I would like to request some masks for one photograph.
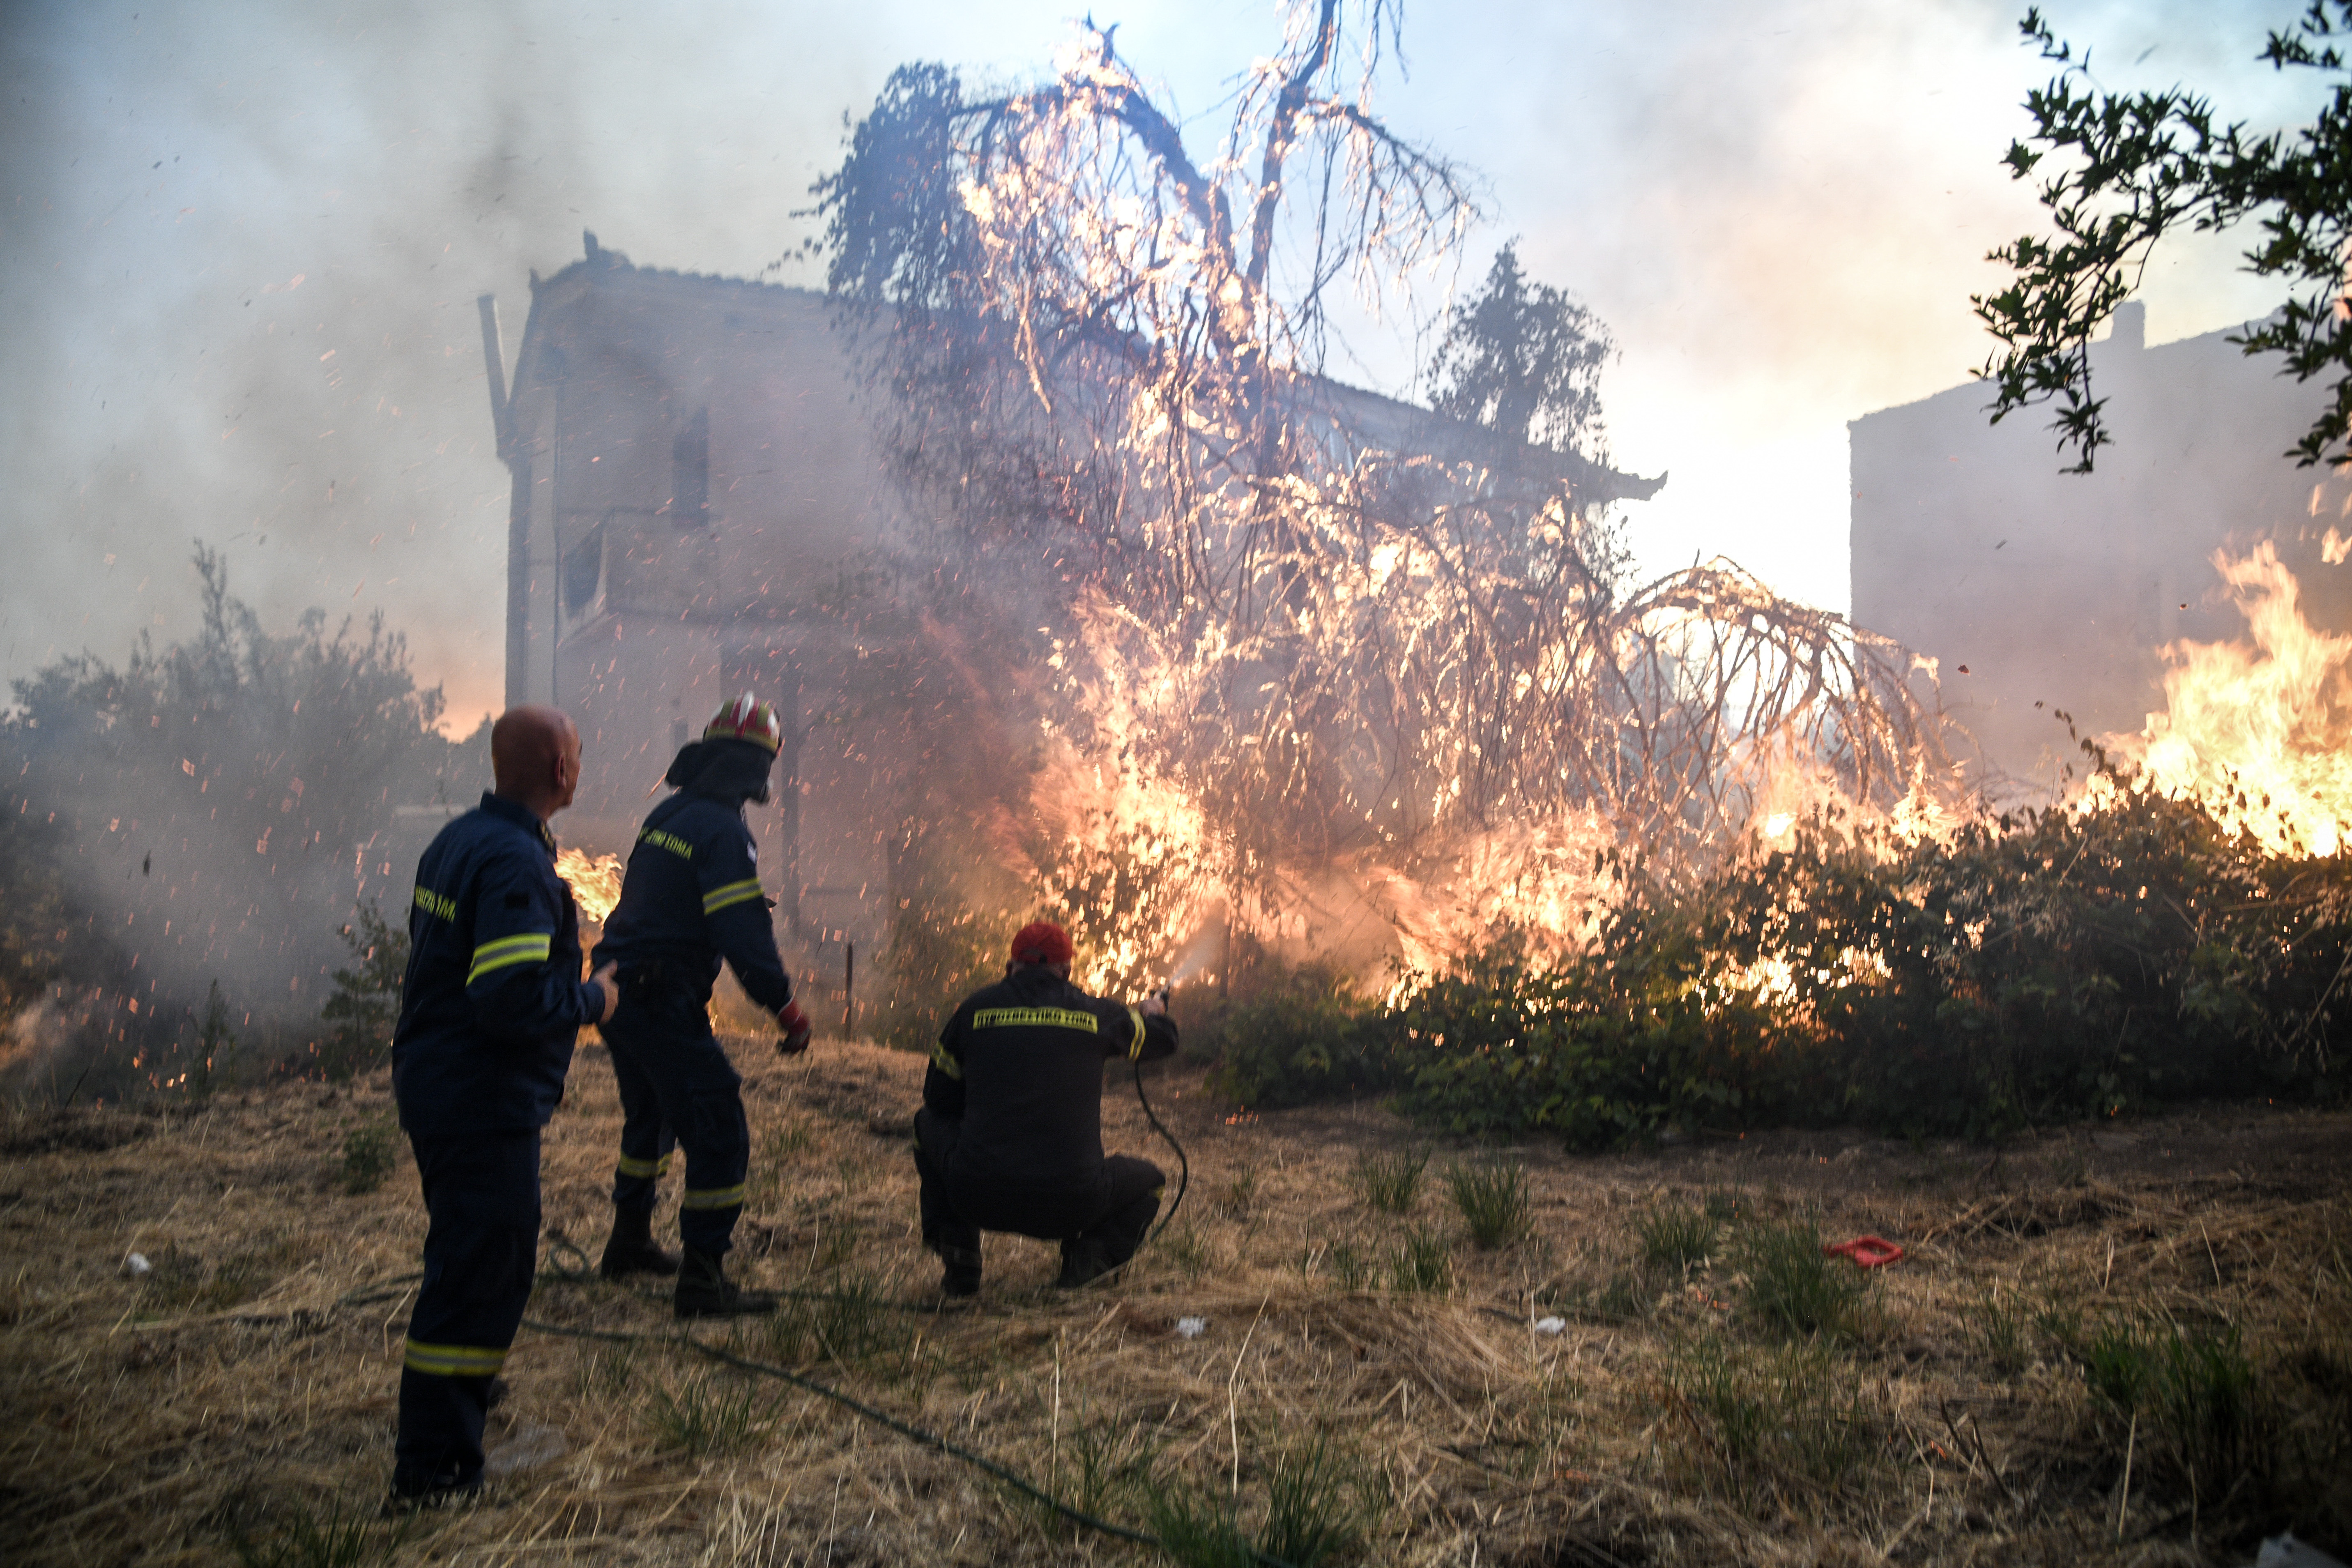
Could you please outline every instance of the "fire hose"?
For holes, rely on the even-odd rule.
[[[901,1420],[856,1396],[786,1368],[746,1357],[681,1331],[666,1333],[615,1331],[576,1327],[525,1317],[520,1326],[533,1331],[570,1339],[689,1350],[736,1370],[780,1381],[835,1404],[914,1444],[970,1465],[1079,1527],[1164,1551],[1165,1545],[1155,1534],[1108,1520],[1067,1502],[1008,1467],[952,1442],[935,1431]],[[422,1276],[412,1273],[362,1286],[340,1299],[334,1307],[365,1305],[397,1297]],[[551,1260],[557,1246],[570,1249],[580,1261],[577,1269],[551,1263],[541,1278],[579,1284],[593,1281],[584,1256],[566,1241],[551,1245]],[[1286,1560],[1245,1545],[1255,1568],[1293,1568]],[[828,1293],[790,1293],[809,1300],[835,1299]],[[1181,1157],[1181,1148],[1161,1127],[1160,1131]]]
[[[1144,1087],[1141,1060],[1134,1062],[1134,1086],[1139,1101],[1150,1126],[1175,1153],[1180,1163],[1180,1181],[1177,1194],[1166,1215],[1161,1217],[1150,1234],[1147,1241],[1156,1241],[1172,1222],[1182,1203],[1189,1185],[1189,1161],[1182,1146],[1158,1118],[1150,1101]]]

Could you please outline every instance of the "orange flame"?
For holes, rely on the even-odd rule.
[[[611,854],[591,857],[576,849],[564,849],[558,854],[554,868],[570,889],[585,922],[601,925],[619,901],[624,868],[618,856]]]
[[[2314,629],[2302,616],[2297,581],[2266,541],[2242,559],[2217,552],[2213,562],[2249,626],[2251,640],[2221,644],[2179,643],[2165,648],[2167,712],[2150,714],[2140,735],[2106,738],[2111,750],[2146,768],[2157,786],[2170,795],[2199,799],[2227,826],[2244,828],[2273,853],[2335,854],[2345,840],[2347,809],[2352,809],[2352,759],[2343,749],[2352,679],[2352,637]]]

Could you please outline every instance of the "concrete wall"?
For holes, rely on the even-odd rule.
[[[1947,708],[1973,733],[1991,766],[2039,780],[2076,757],[2053,710],[2070,711],[2085,734],[2137,731],[2162,703],[2160,648],[2175,640],[2232,641],[2246,628],[2222,592],[2210,558],[2221,548],[2241,552],[2269,538],[2299,576],[2309,618],[2335,629],[2352,629],[2352,567],[2323,561],[2327,530],[2352,535],[2352,484],[2280,457],[2319,411],[2321,390],[2275,375],[2276,357],[2247,358],[2220,332],[2148,348],[2142,342],[2144,307],[2126,305],[2112,337],[2093,347],[2095,395],[2105,398],[2114,445],[2101,450],[2094,475],[2066,475],[2043,409],[1987,424],[1991,391],[1979,382],[1851,422],[1853,618],[1937,660]]]

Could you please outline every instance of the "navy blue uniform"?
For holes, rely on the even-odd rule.
[[[1154,1164],[1130,1156],[1104,1156],[1100,1130],[1100,1103],[1106,1059],[1155,1060],[1174,1054],[1178,1035],[1172,1020],[1095,998],[1044,966],[1025,967],[966,999],[946,1024],[927,1071],[916,1154],[925,1242],[947,1255],[977,1255],[982,1228],[1062,1241],[1066,1258],[1090,1250],[1106,1265],[1124,1263],[1140,1244],[1157,1208],[1164,1176]]]
[[[393,1051],[394,1087],[402,1123],[415,1148],[429,1221],[423,1280],[409,1325],[402,1380],[394,1489],[406,1493],[478,1483],[489,1379],[500,1369],[531,1289],[540,1218],[540,1134],[561,1098],[576,1033],[604,1011],[603,986],[582,979],[575,904],[553,868],[555,843],[544,824],[526,807],[486,793],[478,808],[446,825],[421,858],[408,923],[411,947]]]
[[[625,873],[623,890],[596,950],[595,962],[619,964],[622,1002],[600,1031],[609,1048],[625,1119],[613,1197],[617,1209],[651,1210],[673,1146],[683,1143],[688,1159],[679,1228],[685,1245],[715,1259],[727,1252],[742,1205],[751,1141],[737,1074],[710,1031],[707,1005],[723,960],[756,1004],[776,1013],[791,1004],[793,990],[774,942],[770,905],[758,882],[755,843],[737,803],[687,788],[656,807],[642,826]]]

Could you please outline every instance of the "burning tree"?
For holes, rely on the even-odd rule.
[[[1182,886],[1157,899],[1164,941],[1216,890],[1268,926],[1339,878],[1398,910],[1430,882],[1478,882],[1484,904],[1561,903],[1601,845],[1633,838],[1689,862],[1738,829],[1775,770],[1817,773],[1859,799],[1890,805],[1937,747],[1897,651],[1718,563],[1631,590],[1607,503],[1646,489],[1576,449],[1600,425],[1594,378],[1609,347],[1598,322],[1554,291],[1528,289],[1508,251],[1483,297],[1452,316],[1438,416],[1346,389],[1321,376],[1341,294],[1378,320],[1450,271],[1476,206],[1466,173],[1390,130],[1373,102],[1402,22],[1391,0],[1290,5],[1281,48],[1244,73],[1222,139],[1199,154],[1099,27],[1083,26],[1045,84],[979,95],[938,65],[900,68],[817,191],[830,253],[829,284],[869,368],[886,447],[937,529],[918,552],[950,563],[964,615],[1006,615],[1004,582],[1040,585],[1061,630],[1042,719],[1097,784],[1095,825],[1049,824],[1063,847],[1181,840],[1148,856]],[[1407,955],[1435,960],[1452,942],[1433,930]]]

